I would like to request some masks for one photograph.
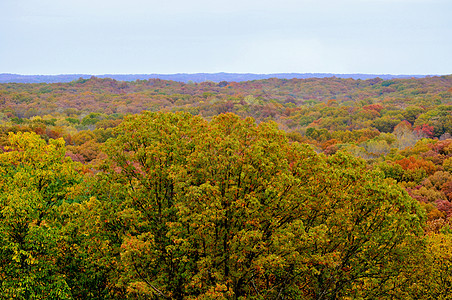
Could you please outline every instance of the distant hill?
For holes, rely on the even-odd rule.
[[[185,83],[190,81],[197,82],[211,81],[215,82],[226,81],[232,81],[239,82],[272,78],[285,79],[297,78],[297,79],[334,77],[338,78],[369,79],[378,77],[382,79],[407,78],[424,78],[428,75],[401,75],[379,74],[343,74],[321,73],[285,73],[263,74],[241,73],[220,73],[170,74],[109,74],[99,75],[77,74],[49,75],[24,75],[4,73],[0,75],[0,83],[49,83],[68,82],[76,80],[80,78],[88,79],[94,76],[100,78],[110,78],[121,81],[126,81],[145,80],[158,78],[159,79],[176,81]]]

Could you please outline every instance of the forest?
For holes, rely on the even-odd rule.
[[[0,84],[0,288],[0,299],[406,299],[449,299],[452,292],[452,75],[420,78],[371,79],[319,78],[297,79],[268,79],[238,82],[227,81],[181,82],[157,79],[128,81],[91,77],[64,83],[4,83]]]

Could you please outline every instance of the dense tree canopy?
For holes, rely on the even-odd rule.
[[[0,298],[39,299],[447,299],[450,292],[452,194],[451,75],[421,79],[369,80],[336,79],[279,80],[275,79],[237,83],[233,82],[185,84],[160,80],[125,82],[94,78],[62,84],[0,84],[0,216],[2,220],[0,234]]]
[[[118,194],[122,199],[116,214],[133,216],[135,224],[124,231],[124,227],[117,228],[123,236],[121,248],[121,259],[124,268],[121,281],[133,294],[181,299],[191,297],[199,299],[252,297],[261,298],[292,298],[333,299],[346,296],[363,297],[390,295],[390,289],[401,272],[408,253],[412,252],[421,234],[422,213],[418,204],[393,182],[384,180],[381,173],[367,170],[364,162],[342,153],[327,158],[314,152],[309,146],[296,143],[289,143],[283,132],[279,131],[274,123],[261,123],[258,127],[252,119],[242,119],[232,114],[220,115],[210,122],[185,114],[144,113],[126,119],[117,129],[118,137],[108,142],[105,149],[108,156],[103,180],[121,190]]]

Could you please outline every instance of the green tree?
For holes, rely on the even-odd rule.
[[[57,209],[68,196],[72,187],[80,179],[73,161],[65,157],[65,148],[63,139],[50,140],[48,144],[37,135],[33,133],[9,133],[9,145],[4,153],[0,154],[0,215],[2,219],[0,226],[0,250],[1,254],[0,267],[0,296],[6,299],[16,298],[23,299],[67,299],[71,297],[70,289],[63,274],[59,272],[56,263],[58,252],[58,246],[62,241],[60,234],[61,226],[55,221],[57,217]]]
[[[127,117],[121,125],[117,127],[116,132],[120,135],[115,139],[107,141],[106,153],[110,156],[105,165],[109,175],[106,181],[118,187],[117,198],[124,199],[119,207],[121,214],[134,214],[136,218],[133,225],[123,238],[122,254],[126,271],[122,280],[131,293],[165,295],[169,297],[181,298],[188,293],[185,289],[186,282],[190,276],[191,265],[182,260],[183,254],[170,249],[175,245],[168,233],[170,224],[177,220],[175,177],[185,167],[187,158],[194,148],[193,137],[208,124],[200,118],[194,118],[187,114],[162,114],[144,113],[136,116]],[[136,251],[142,255],[137,256]]]

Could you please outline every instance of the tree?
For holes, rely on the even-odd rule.
[[[414,124],[418,116],[425,110],[420,107],[416,106],[408,106],[403,113],[402,113],[404,117],[409,123]]]
[[[386,115],[382,117],[374,120],[372,124],[375,128],[376,128],[381,132],[383,132],[388,133],[393,131],[395,126],[400,123],[401,119],[397,116],[393,117]]]
[[[422,216],[419,206],[402,190],[394,182],[382,180],[382,174],[375,172],[366,172],[364,161],[339,153],[328,158],[325,165],[321,166],[313,177],[308,200],[304,205],[305,211],[300,215],[306,230],[313,237],[306,255],[312,268],[308,274],[311,299],[336,299],[341,297],[364,298],[383,298],[391,294],[391,284],[398,284],[396,279],[402,271],[394,262],[406,262],[409,249],[416,249],[417,238],[421,233],[420,227]]]
[[[382,173],[366,170],[365,162],[340,152],[327,158],[314,152],[309,146],[287,141],[285,134],[277,129],[275,123],[262,123],[257,126],[251,118],[243,120],[232,114],[219,115],[210,122],[185,114],[144,113],[128,117],[117,128],[118,138],[107,141],[106,152],[109,156],[105,169],[105,184],[118,188],[117,211],[111,214],[133,216],[134,224],[127,227],[115,226],[117,235],[122,239],[121,256],[123,267],[120,283],[129,291],[130,296],[146,295],[150,297],[199,299],[280,298],[335,299],[339,297],[377,298],[392,294],[393,285],[405,286],[396,279],[405,269],[404,265],[422,233],[421,226],[423,214],[418,204],[393,182],[385,180]]]
[[[116,128],[118,138],[107,141],[106,152],[109,156],[105,166],[109,176],[105,180],[110,185],[114,185],[117,189],[118,213],[137,216],[132,227],[120,237],[123,239],[122,254],[126,271],[121,282],[133,293],[144,294],[181,298],[186,295],[185,286],[190,274],[191,265],[182,260],[184,254],[171,250],[176,246],[169,233],[170,223],[177,220],[175,177],[185,167],[187,158],[194,149],[193,137],[205,130],[206,122],[199,118],[194,118],[187,114],[161,114],[144,113],[140,115],[125,118],[124,122]],[[111,224],[118,224],[114,220]]]
[[[58,246],[61,242],[61,226],[55,221],[58,215],[57,209],[67,198],[70,193],[71,187],[75,185],[80,178],[78,174],[76,165],[69,159],[65,157],[65,148],[63,139],[50,140],[48,144],[34,133],[9,133],[9,145],[4,153],[0,154],[0,213],[2,220],[0,227],[0,276],[1,280],[0,295],[5,298],[34,299],[67,299],[71,297],[70,289],[63,274],[59,272],[58,267],[55,263],[58,253]]]
[[[449,226],[445,226],[441,232],[428,232],[426,239],[426,248],[416,256],[412,256],[412,259],[416,260],[417,268],[413,269],[412,277],[415,277],[411,287],[405,297],[411,299],[421,299],[442,300],[449,299],[452,292],[452,277],[450,271],[452,267],[452,239]]]

